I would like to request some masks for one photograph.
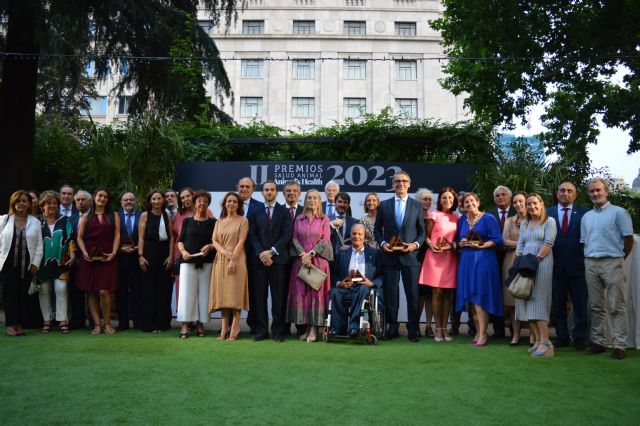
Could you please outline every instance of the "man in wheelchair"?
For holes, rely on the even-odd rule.
[[[336,260],[334,264],[334,277],[338,278],[335,286],[331,291],[331,327],[329,331],[329,336],[346,335],[357,337],[361,331],[359,327],[361,308],[365,299],[369,297],[372,289],[381,296],[382,282],[382,274],[380,263],[379,251],[365,246],[365,228],[363,224],[357,223],[352,226],[350,231],[351,243],[350,249],[338,251]],[[350,308],[347,313],[343,308],[344,304],[350,299]]]

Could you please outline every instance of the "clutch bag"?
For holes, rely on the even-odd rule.
[[[533,282],[533,277],[525,277],[518,273],[515,277],[511,282],[507,288],[510,294],[515,298],[526,300],[530,298],[532,290]]]
[[[302,265],[297,275],[297,277],[303,281],[312,288],[317,291],[321,288],[326,278],[327,274],[320,269],[313,265],[309,267]]]

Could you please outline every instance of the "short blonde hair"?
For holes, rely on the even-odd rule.
[[[314,193],[317,194],[319,200],[321,200],[321,196],[319,191],[316,189],[310,189],[305,193],[303,212],[301,216],[305,216],[309,213],[311,213],[317,217],[317,218],[322,219],[324,216],[321,205],[318,207],[317,212],[311,212],[307,205],[307,200],[310,194]]]

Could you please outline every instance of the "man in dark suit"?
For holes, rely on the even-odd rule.
[[[324,214],[328,217],[330,221],[334,220],[337,216],[337,211],[336,202],[335,198],[340,191],[340,186],[333,180],[328,182],[325,186],[325,194],[327,201],[322,202],[322,210]],[[352,213],[350,207],[348,207],[346,213],[347,216],[352,216]]]
[[[295,222],[295,218],[303,212],[303,207],[298,203],[301,195],[301,189],[300,184],[296,181],[292,180],[285,182],[283,190],[285,201],[286,202],[285,207],[289,213],[291,221],[292,231]],[[286,278],[286,287],[283,295],[285,310],[287,305],[292,265],[295,259],[291,257],[289,262],[286,266],[285,274]],[[284,336],[291,335],[291,323],[286,322],[284,326]],[[304,334],[306,330],[306,327],[302,325],[296,325],[298,336]],[[291,245],[291,239],[288,244]],[[289,252],[289,247],[287,249]]]
[[[590,209],[584,206],[574,204],[577,194],[576,186],[571,181],[563,181],[558,187],[556,195],[558,204],[548,208],[547,215],[555,219],[557,227],[557,233],[553,249],[554,263],[552,297],[556,322],[556,340],[553,345],[560,348],[570,344],[570,335],[567,323],[567,292],[570,296],[573,308],[573,328],[572,339],[576,350],[584,350],[589,344],[588,313],[588,291],[585,276],[584,254],[583,246],[580,242],[580,232],[582,216]]]
[[[72,222],[79,222],[79,213],[74,203],[74,189],[69,185],[65,184],[60,187],[59,193],[60,199],[59,212],[61,215],[69,217]]]
[[[261,341],[268,338],[268,310],[267,301],[269,288],[271,292],[272,312],[271,331],[276,342],[284,342],[284,324],[286,312],[284,293],[287,279],[286,272],[287,266],[290,262],[290,257],[288,251],[292,233],[292,224],[289,212],[284,206],[276,203],[277,191],[276,181],[268,180],[263,185],[262,193],[265,201],[265,209],[253,212],[253,222],[250,228],[249,236],[253,249],[253,253],[247,253],[251,270],[251,278],[253,282],[250,303],[251,309],[254,313],[254,341]]]
[[[488,212],[496,218],[500,225],[500,231],[503,231],[505,222],[507,218],[513,216],[517,213],[511,204],[512,192],[508,187],[500,185],[495,188],[493,193],[494,199],[494,203],[496,207]],[[493,325],[494,332],[492,336],[494,338],[505,338],[505,324],[504,317],[500,317],[491,315],[491,321]],[[497,255],[499,271],[502,271],[502,267],[506,248],[502,247],[497,250]]]
[[[121,244],[118,254],[118,288],[116,294],[116,304],[119,320],[118,331],[130,329],[130,319],[132,319],[134,328],[141,329],[141,316],[142,310],[140,272],[137,250],[138,236],[138,225],[141,212],[136,210],[136,196],[131,192],[125,192],[121,198],[121,209],[118,213],[121,225],[120,230],[120,240]]]
[[[350,207],[350,197],[348,193],[344,192],[339,192],[335,197],[335,206],[336,214],[335,219],[331,220],[330,224],[331,232],[331,240],[335,255],[340,251],[345,250],[350,244],[350,237],[349,233],[352,226],[358,222],[358,221],[346,213]]]
[[[351,244],[350,250],[337,252],[336,264],[335,287],[331,290],[332,312],[332,328],[328,333],[333,334],[346,334],[347,328],[350,336],[355,337],[359,334],[359,319],[360,307],[372,288],[380,289],[382,285],[382,273],[380,265],[380,251],[364,246],[365,238],[365,226],[360,223],[355,223],[351,228],[350,236]],[[346,312],[342,309],[344,297],[351,296],[350,314],[347,325]],[[362,281],[353,281],[350,277],[356,269],[362,277]]]
[[[418,289],[418,279],[420,264],[417,258],[417,250],[425,241],[426,232],[421,203],[409,197],[410,177],[407,172],[399,171],[394,176],[392,182],[395,196],[380,203],[375,225],[375,236],[383,252],[381,262],[384,269],[384,298],[386,306],[386,316],[389,326],[385,338],[393,338],[399,336],[397,319],[399,304],[399,282],[401,274],[407,301],[407,320],[408,337],[411,342],[419,342]],[[403,244],[402,250],[395,250],[389,244],[396,236]]]
[[[253,225],[253,216],[256,211],[264,209],[264,204],[252,198],[255,187],[255,182],[249,177],[243,177],[238,181],[237,188],[237,192],[243,204],[243,215],[249,220],[249,230]],[[250,334],[255,334],[255,321],[254,310],[252,309],[248,312],[246,322],[250,329]],[[250,306],[251,308],[252,288],[252,272],[250,262],[247,262],[248,277],[249,283],[249,292]],[[245,251],[248,260],[248,254],[254,251],[251,243],[251,239],[247,237],[245,244]]]

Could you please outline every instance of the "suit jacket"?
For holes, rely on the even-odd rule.
[[[253,226],[254,216],[256,212],[265,208],[264,204],[250,197],[248,210],[247,212],[243,212],[249,223],[249,230]],[[253,252],[251,241],[248,236],[245,243],[245,252],[248,254]]]
[[[494,208],[486,212],[494,216],[498,221],[498,224],[500,221],[500,215],[498,209],[499,208]],[[511,206],[509,206],[507,217],[511,217],[516,215],[517,213],[515,209]]]
[[[28,215],[25,228],[25,237],[27,245],[27,251],[29,255],[29,261],[30,265],[34,265],[40,268],[44,250],[41,223],[35,216]],[[0,270],[2,269],[11,249],[14,236],[15,214],[0,216]]]
[[[384,242],[389,242],[393,236],[398,236],[404,243],[417,243],[421,246],[425,243],[426,235],[425,225],[421,203],[410,197],[408,197],[403,221],[400,229],[397,228],[395,217],[395,196],[381,202],[377,213],[374,233],[377,242],[380,246]],[[387,253],[382,250],[382,266],[400,265],[405,266],[421,266],[417,258],[418,250],[408,253]]]
[[[373,283],[376,288],[381,288],[383,281],[380,251],[369,247],[365,247],[365,276]],[[349,266],[353,250],[348,250],[346,251],[342,251],[337,254],[335,273],[332,285],[348,276],[349,272]]]
[[[131,253],[118,252],[119,264],[125,265],[122,262],[134,263],[137,266],[138,262],[137,250]],[[131,236],[131,240],[132,240],[135,246],[138,242],[138,230],[141,211],[134,211],[134,215],[133,232]],[[126,228],[126,220],[125,213],[122,209],[116,213],[119,215],[121,225],[120,228],[120,237],[121,245],[123,242],[123,238],[129,235]]]
[[[350,230],[353,225],[360,222],[350,216],[345,216],[343,219],[343,225],[341,229],[343,233],[343,240],[345,240],[346,244],[350,245],[350,243],[346,240],[350,238]],[[331,238],[332,246],[334,249],[334,253],[340,252],[341,243],[340,238],[338,235],[338,229],[331,226]]]
[[[562,217],[558,217],[558,206],[555,205],[547,209],[547,216],[555,218],[557,229],[557,233],[553,248],[554,266],[554,275],[563,275],[582,276],[585,274],[584,265],[584,255],[583,244],[580,243],[581,223],[582,218],[589,209],[585,206],[574,204],[572,209],[568,227],[568,231],[566,235],[562,235]]]
[[[293,227],[289,210],[276,202],[274,208],[271,214],[271,221],[268,220],[265,206],[262,210],[256,209],[252,214],[253,218],[253,222],[249,230],[249,237],[253,249],[253,253],[246,253],[251,262],[258,264],[262,264],[259,258],[260,253],[273,247],[279,253],[271,258],[275,264],[287,264],[290,260],[288,247],[292,237]]]
[[[323,201],[325,202],[322,202],[322,210],[325,215],[326,215],[326,209],[327,201]],[[350,206],[347,210],[346,215],[348,216],[352,216],[352,211]],[[335,201],[334,203],[334,212],[335,210]]]

